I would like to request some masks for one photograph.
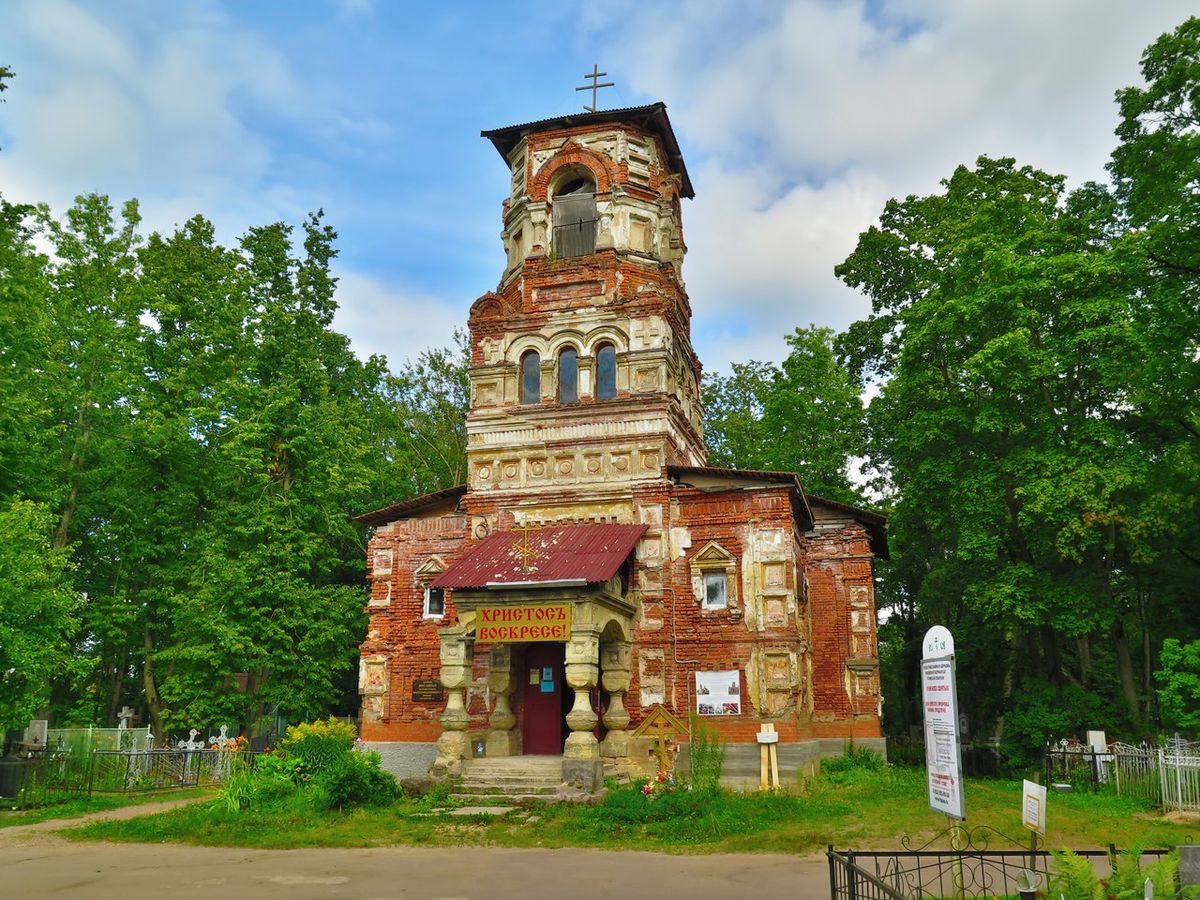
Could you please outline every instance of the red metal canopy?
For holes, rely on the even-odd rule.
[[[500,532],[486,538],[432,582],[432,587],[480,589],[492,586],[497,587],[575,581],[590,583],[605,582],[616,574],[646,530],[647,525],[578,524],[546,527],[528,530],[528,567],[523,566],[524,553],[520,551],[526,540],[525,530]]]

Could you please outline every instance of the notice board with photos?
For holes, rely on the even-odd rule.
[[[696,671],[695,676],[696,711],[699,716],[741,715],[741,671],[736,669],[723,671]]]

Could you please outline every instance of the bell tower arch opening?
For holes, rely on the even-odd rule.
[[[586,166],[574,164],[566,166],[554,176],[550,189],[552,208],[552,248],[556,257],[565,258],[589,255],[595,252],[597,231],[599,219],[596,203],[596,180],[593,174]]]

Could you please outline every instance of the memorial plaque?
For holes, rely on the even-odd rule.
[[[418,702],[441,702],[444,698],[443,684],[437,679],[414,679],[412,686],[412,700]]]

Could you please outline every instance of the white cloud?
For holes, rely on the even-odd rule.
[[[466,312],[461,303],[446,301],[426,293],[391,284],[377,277],[354,271],[337,271],[339,280],[335,296],[339,306],[334,322],[334,328],[350,337],[354,352],[363,359],[372,354],[386,356],[393,372],[428,348],[451,346],[455,327],[465,327]]]
[[[939,179],[981,154],[1015,156],[1022,162],[1070,176],[1072,184],[1103,178],[1116,120],[1113,91],[1137,82],[1139,54],[1153,39],[1194,12],[1194,3],[1169,0],[1151,5],[1089,0],[943,3],[938,0],[896,0],[868,16],[865,4],[795,0],[753,10],[742,3],[681,3],[637,8],[639,28],[621,31],[606,54],[609,71],[624,75],[641,94],[666,100],[691,162],[698,197],[684,211],[689,254],[684,270],[694,309],[698,351],[710,369],[761,351],[778,360],[784,350],[781,335],[809,322],[841,328],[870,311],[867,300],[836,282],[832,268],[853,249],[858,234],[876,220],[886,198],[935,191]]]
[[[238,220],[234,234],[252,224],[296,215],[295,207],[276,203],[288,190],[265,186],[273,162],[269,140],[237,106],[267,108],[276,116],[299,116],[304,106],[302,91],[280,53],[217,17],[175,10],[144,33],[129,23],[103,23],[81,6],[62,0],[46,0],[17,7],[5,23],[22,38],[24,61],[5,110],[11,137],[0,156],[0,188],[9,199],[47,201],[60,212],[79,193],[101,191],[118,200],[138,195],[150,227],[165,229],[201,210],[216,220]],[[253,219],[236,219],[249,207],[259,214]]]

